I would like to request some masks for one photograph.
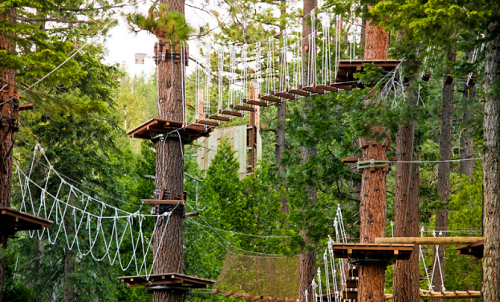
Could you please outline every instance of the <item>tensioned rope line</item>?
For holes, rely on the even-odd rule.
[[[69,183],[56,171],[47,158],[43,149],[37,144],[33,152],[33,156],[28,171],[23,171],[17,164],[14,176],[18,178],[19,185],[13,195],[13,200],[19,199],[20,203],[12,204],[18,209],[36,216],[53,221],[52,227],[28,232],[28,237],[40,240],[45,239],[53,245],[62,240],[70,250],[75,250],[80,257],[89,256],[98,261],[106,260],[112,265],[118,265],[123,271],[133,269],[137,275],[145,273],[147,280],[153,271],[153,267],[158,255],[153,254],[151,244],[154,238],[146,239],[143,229],[152,227],[154,235],[161,217],[167,217],[159,236],[164,237],[172,211],[161,214],[146,214],[139,211],[132,213],[123,210],[89,195],[80,189]],[[45,165],[35,165],[36,158],[46,161]],[[159,240],[161,245],[164,240]],[[128,259],[123,258],[126,254]]]
[[[108,23],[101,29],[91,38],[86,41],[86,43],[85,43],[65,60],[51,71],[43,77],[28,87],[24,89],[17,94],[13,96],[8,100],[0,103],[0,105],[1,105],[10,101],[19,95],[20,95],[31,89],[51,75],[75,56],[84,48],[95,38],[103,32],[110,24],[114,22],[114,20],[113,20]]]

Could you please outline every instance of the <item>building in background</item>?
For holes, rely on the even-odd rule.
[[[206,169],[210,166],[211,162],[215,155],[218,147],[223,137],[227,137],[232,146],[232,150],[237,151],[235,155],[240,165],[239,172],[240,178],[244,177],[255,167],[257,162],[261,159],[262,153],[262,141],[258,125],[256,122],[257,125],[253,126],[243,125],[215,129],[215,131],[211,133],[210,137],[204,137],[197,140],[197,144],[203,146],[197,149],[197,163],[201,169]]]

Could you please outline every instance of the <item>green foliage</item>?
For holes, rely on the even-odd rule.
[[[187,40],[194,30],[187,23],[183,14],[179,12],[170,10],[170,6],[156,2],[150,7],[147,17],[137,13],[129,14],[127,16],[127,20],[134,31],[138,31],[134,29],[146,30],[153,34],[160,39],[163,39],[174,44],[184,44]]]

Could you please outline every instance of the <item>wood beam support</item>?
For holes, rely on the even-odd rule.
[[[375,238],[375,243],[384,244],[404,244],[427,245],[465,245],[474,244],[480,241],[484,240],[484,237],[384,237],[382,238]]]

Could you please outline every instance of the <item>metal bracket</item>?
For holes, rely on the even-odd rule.
[[[181,135],[176,132],[170,132],[168,133],[161,133],[154,136],[151,139],[152,142],[155,143],[159,140],[174,139],[179,140],[179,138],[181,139],[184,144],[189,144],[191,143],[191,139],[189,136],[185,136]]]

